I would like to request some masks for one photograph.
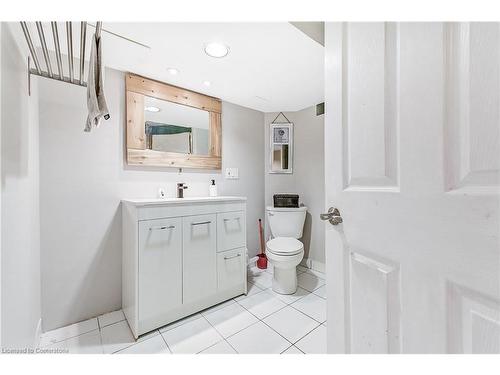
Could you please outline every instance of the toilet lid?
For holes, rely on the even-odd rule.
[[[267,242],[266,246],[269,251],[275,254],[282,255],[293,255],[299,253],[303,248],[303,244],[298,240],[294,238],[288,237],[277,237]]]

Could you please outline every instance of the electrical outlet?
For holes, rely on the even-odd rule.
[[[226,168],[225,171],[225,178],[228,179],[238,179],[239,177],[239,172],[238,168]]]

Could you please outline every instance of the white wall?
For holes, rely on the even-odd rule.
[[[264,135],[264,115],[259,112],[223,102],[223,166],[240,167],[240,180],[223,180],[222,175],[203,171],[177,173],[177,169],[137,167],[127,167],[124,161],[125,92],[124,73],[106,69],[105,87],[111,119],[89,134],[83,132],[86,110],[85,89],[51,80],[40,80],[40,169],[42,288],[42,314],[45,331],[121,308],[121,222],[120,199],[127,197],[155,197],[159,186],[165,187],[169,196],[175,196],[176,182],[186,182],[189,187],[184,196],[208,195],[209,180],[216,178],[220,195],[240,195],[248,197],[248,247],[251,254],[256,253],[258,246],[258,236],[253,224],[259,217],[263,217],[263,201],[264,179],[262,175]]]
[[[299,194],[301,203],[308,207],[303,238],[306,258],[323,265],[325,261],[324,244],[324,224],[319,218],[319,214],[323,212],[325,206],[324,201],[324,115],[316,116],[316,108],[314,106],[295,112],[285,112],[285,116],[294,124],[294,137],[293,174],[270,174],[269,135],[269,125],[276,117],[278,113],[266,113],[265,118],[265,198],[266,206],[273,204],[273,195],[279,193],[290,193]],[[276,121],[286,121],[281,115]],[[265,233],[269,235],[267,224]]]
[[[20,52],[6,23],[1,23],[1,30],[1,150],[1,307],[1,341],[3,347],[20,347],[33,346],[37,327],[41,314],[40,309],[40,275],[38,169],[38,100],[36,79],[32,79],[32,95],[28,96],[27,70],[24,52]]]

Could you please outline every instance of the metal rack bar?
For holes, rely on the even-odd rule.
[[[72,32],[72,22],[66,22],[67,45],[68,53],[68,59],[69,75],[70,81],[73,81],[74,77],[73,58],[73,53]]]
[[[51,65],[50,60],[49,52],[48,51],[44,34],[43,27],[41,22],[36,22],[36,25],[40,40],[44,57],[47,69],[48,74],[50,78],[53,78],[53,74]]]
[[[95,34],[98,39],[101,35],[102,27],[102,22],[100,21],[99,20],[96,24],[96,30]]]
[[[25,38],[27,42],[30,53],[36,68],[36,71],[39,75],[41,72],[41,70],[37,55],[34,47],[32,41],[26,22],[20,22]]]
[[[150,49],[151,47],[107,30],[103,29],[101,20],[94,24],[82,21],[80,25],[80,41],[79,62],[76,75],[75,72],[74,53],[73,28],[72,21],[65,22],[66,34],[66,44],[67,50],[64,51],[61,44],[57,22],[54,21],[50,22],[55,52],[55,57],[57,65],[57,74],[53,72],[48,48],[42,22],[35,22],[46,68],[41,66],[37,51],[30,34],[27,22],[20,22],[28,47],[31,59],[34,63],[34,67],[28,65],[28,75],[33,74],[42,77],[49,78],[85,87],[88,86],[84,79],[87,26],[95,27],[95,34],[98,39],[104,32],[140,46]],[[66,51],[67,55],[68,69],[68,77],[64,74],[63,55]]]
[[[57,26],[57,22],[51,22],[52,32],[54,41],[54,45],[56,50],[56,56],[58,71],[59,78],[62,79],[64,78],[61,53],[59,39]]]
[[[83,84],[84,67],[85,61],[85,52],[86,36],[87,22],[81,22],[80,43],[80,63],[79,80],[80,84]]]

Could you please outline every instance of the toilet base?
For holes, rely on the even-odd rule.
[[[283,294],[294,294],[297,290],[297,274],[296,267],[286,268],[282,268],[274,267],[273,276],[272,288],[276,293]]]

